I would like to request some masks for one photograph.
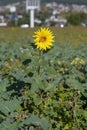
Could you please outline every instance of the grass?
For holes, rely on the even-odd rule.
[[[87,43],[87,28],[76,26],[78,27],[74,27],[70,26],[70,27],[59,28],[57,27],[53,27],[50,29],[54,32],[55,36],[55,41],[58,42],[64,42],[62,43],[66,42],[70,43],[72,45],[77,45],[81,43]],[[0,28],[0,41],[3,42],[11,43],[18,42],[22,42],[24,43],[31,38],[32,38],[32,36],[34,32],[37,28],[32,29],[30,28],[22,29],[24,28],[16,28],[13,27],[9,28]]]

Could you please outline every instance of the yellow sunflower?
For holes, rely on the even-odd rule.
[[[36,31],[34,36],[35,40],[34,39],[35,45],[36,45],[38,49],[43,50],[45,50],[51,48],[51,47],[53,44],[54,40],[54,36],[52,32],[47,28],[42,28]]]

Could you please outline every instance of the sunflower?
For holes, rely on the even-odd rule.
[[[47,28],[42,28],[36,31],[34,36],[35,40],[34,39],[35,45],[36,45],[38,49],[43,50],[45,50],[51,48],[51,46],[54,44],[52,44],[54,41],[54,36],[52,32]]]

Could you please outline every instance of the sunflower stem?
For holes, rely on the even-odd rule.
[[[39,52],[39,65],[37,70],[38,74],[39,76],[41,72],[41,64],[43,57],[43,50],[42,50],[40,51]]]

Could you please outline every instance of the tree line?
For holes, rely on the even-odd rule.
[[[54,2],[66,4],[86,4],[87,6],[87,0],[41,0],[41,3],[52,2]],[[25,1],[27,0],[2,0],[4,1],[0,0],[0,5],[5,5],[11,3],[20,2]]]

